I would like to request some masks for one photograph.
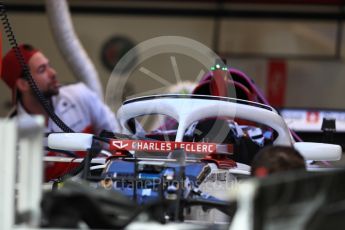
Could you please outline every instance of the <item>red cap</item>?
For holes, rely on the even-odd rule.
[[[16,53],[14,48],[12,48],[3,58],[1,74],[1,78],[8,86],[12,91],[13,97],[14,100],[15,98],[16,86],[16,82],[23,74],[23,69],[20,64],[17,58]],[[28,64],[29,61],[32,56],[39,51],[30,45],[24,44],[22,44],[18,47],[23,57],[26,64]]]

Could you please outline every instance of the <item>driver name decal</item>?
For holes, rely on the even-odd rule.
[[[172,151],[176,149],[183,149],[187,152],[194,153],[214,153],[217,149],[217,145],[213,143],[193,142],[178,142],[156,141],[132,140],[111,140],[109,144],[110,144],[110,150],[123,150],[132,151],[132,150],[136,151],[159,152],[168,152]]]

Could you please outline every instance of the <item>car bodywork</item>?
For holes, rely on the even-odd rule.
[[[305,159],[308,170],[324,170],[324,164],[313,164],[317,162],[339,160],[341,156],[341,147],[337,145],[319,143],[301,142],[297,135],[289,129],[284,120],[273,107],[269,106],[262,93],[244,73],[234,69],[221,68],[206,74],[190,95],[172,94],[155,95],[136,98],[125,101],[116,114],[123,131],[122,135],[105,131],[99,136],[78,133],[58,134],[49,134],[48,139],[49,148],[67,151],[88,151],[88,155],[81,163],[84,170],[78,176],[93,181],[93,187],[118,192],[142,206],[158,202],[161,212],[157,215],[160,222],[174,221],[185,221],[228,222],[235,211],[235,207],[228,203],[228,191],[243,179],[250,177],[250,164],[258,151],[268,145],[288,146],[297,149]],[[70,159],[69,165],[75,164],[79,159]],[[104,155],[95,158],[95,153]],[[95,145],[99,141],[104,144]]]
[[[127,100],[118,111],[118,117],[121,125],[125,131],[122,137],[112,135],[97,137],[107,144],[108,158],[100,158],[90,159],[91,169],[89,176],[99,176],[99,182],[96,183],[96,187],[119,192],[140,204],[163,200],[171,202],[169,208],[165,210],[164,214],[167,221],[191,219],[196,220],[208,220],[212,222],[225,219],[224,215],[219,213],[223,209],[218,207],[213,212],[209,211],[209,207],[220,202],[226,202],[228,189],[236,184],[241,180],[249,176],[251,160],[258,150],[267,145],[281,145],[288,146],[298,149],[307,161],[322,160],[338,160],[342,154],[340,146],[328,144],[299,142],[295,142],[286,124],[280,115],[271,107],[258,103],[244,100],[212,96],[188,95],[157,95]],[[50,148],[72,151],[83,151],[91,149],[96,136],[89,134],[72,133],[66,134],[59,134],[48,135],[48,143]],[[197,142],[193,137],[196,124],[210,121],[219,120],[229,129],[218,139],[204,138]],[[162,130],[161,126],[156,130],[146,132],[137,118],[144,115],[156,115],[163,114],[174,120],[176,129],[172,130]],[[255,140],[257,133],[252,136],[248,132],[241,135],[239,130],[248,130],[248,128],[261,130],[261,141]],[[243,120],[250,121],[250,125],[239,125]],[[204,208],[190,209],[194,204],[197,204]],[[272,134],[265,136],[265,131]],[[163,124],[171,120],[163,120]],[[252,127],[254,123],[260,126]],[[176,207],[177,202],[182,207]],[[224,212],[229,214],[232,210]]]

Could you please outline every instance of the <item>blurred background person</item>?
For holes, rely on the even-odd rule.
[[[270,174],[295,170],[306,170],[305,160],[302,156],[298,151],[291,147],[281,146],[267,146],[259,151],[252,161],[251,168],[251,175],[258,177],[264,177]]]
[[[42,52],[30,45],[26,44],[21,44],[19,48],[22,54],[32,76],[38,88],[50,104],[54,111],[61,119],[68,126],[76,132],[81,132],[99,134],[102,130],[115,131],[119,132],[119,127],[115,117],[111,110],[98,98],[96,94],[89,89],[82,83],[73,84],[62,86],[59,83],[56,70],[50,64],[49,60]],[[61,132],[60,128],[51,120],[34,93],[28,82],[24,77],[23,70],[17,59],[13,48],[4,57],[1,78],[12,91],[12,97],[15,108],[10,115],[12,117],[19,115],[43,115],[46,120],[46,132]]]
[[[120,129],[114,114],[101,100],[98,96],[85,85],[83,83],[79,83],[62,86],[59,83],[56,70],[51,66],[47,57],[37,49],[30,45],[26,44],[21,44],[19,48],[34,80],[38,88],[46,99],[57,116],[69,127],[75,132],[90,133],[98,135],[103,130],[119,132]],[[3,66],[1,74],[1,78],[12,91],[12,100],[14,107],[9,117],[24,116],[41,115],[45,117],[46,126],[46,133],[62,131],[49,116],[36,96],[28,81],[24,78],[24,72],[16,57],[14,49],[12,49],[3,57]],[[45,179],[47,181],[58,177],[65,173],[68,165],[60,163],[53,163],[51,162],[46,164]],[[53,152],[48,152],[47,156],[60,156],[65,154]],[[76,152],[74,157],[84,157],[86,152]]]

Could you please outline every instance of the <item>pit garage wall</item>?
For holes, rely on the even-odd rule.
[[[287,73],[286,90],[284,106],[289,107],[314,108],[332,108],[345,109],[345,102],[344,97],[345,93],[344,89],[345,85],[345,63],[342,61],[301,61],[286,60]],[[251,60],[235,59],[231,61],[233,66],[245,71],[247,75],[252,76],[255,81],[265,93],[267,89],[268,61],[266,60],[258,60],[260,59]]]
[[[266,90],[268,70],[267,66],[269,61],[266,57],[271,55],[286,56],[285,62],[287,75],[285,101],[285,106],[294,107],[306,107],[345,108],[344,92],[345,80],[345,64],[343,60],[332,59],[335,53],[336,33],[336,21],[299,21],[240,19],[227,19],[221,21],[220,26],[219,41],[217,47],[221,54],[229,55],[228,64],[243,71],[253,78],[262,89]],[[215,22],[213,18],[129,16],[85,14],[73,14],[73,19],[76,31],[99,72],[104,88],[111,73],[102,65],[100,57],[100,50],[105,41],[115,35],[127,36],[137,43],[157,36],[170,35],[184,36],[197,40],[211,48],[214,44],[213,37]],[[70,83],[75,81],[58,50],[51,35],[47,19],[44,13],[36,12],[32,13],[10,12],[10,20],[19,42],[27,42],[41,48],[50,59],[53,66],[58,70],[60,81],[64,83]],[[0,115],[4,116],[8,111],[11,94],[1,81],[0,86],[1,95],[0,100]],[[149,90],[152,85],[147,85],[145,78],[137,78],[130,81],[136,94],[142,89]],[[159,63],[154,65],[162,76],[168,70]],[[8,43],[3,35],[3,53],[8,50]],[[341,44],[345,44],[344,35]],[[190,76],[187,72],[184,76]]]

